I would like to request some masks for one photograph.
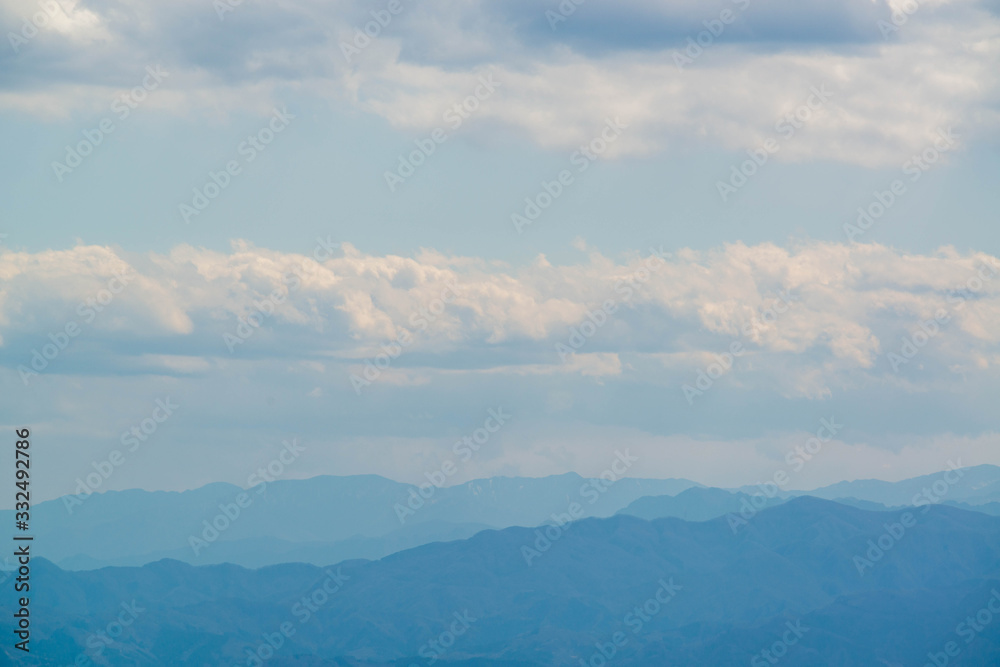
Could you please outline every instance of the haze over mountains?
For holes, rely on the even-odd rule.
[[[765,487],[744,487],[744,493],[703,487],[689,480],[607,479],[588,480],[572,473],[541,478],[491,478],[445,488],[424,487],[425,499],[416,487],[372,475],[281,480],[247,490],[228,484],[212,484],[186,492],[150,492],[138,490],[101,493],[82,499],[69,496],[35,506],[36,553],[67,569],[92,569],[109,565],[143,565],[166,557],[197,565],[227,562],[252,567],[299,561],[324,566],[352,559],[377,559],[399,551],[432,542],[466,539],[485,529],[553,524],[553,516],[565,514],[572,503],[580,505],[576,518],[629,514],[647,519],[673,517],[699,522],[730,514],[746,516],[803,493],[877,511],[931,501],[997,515],[1000,504],[1000,468],[986,465],[929,475],[893,483],[874,480],[841,483],[813,491],[772,493]],[[0,526],[13,525],[10,511],[0,512]],[[235,499],[245,492],[247,507],[239,507]]]
[[[940,484],[945,474],[950,479],[956,479],[957,474],[944,471],[895,482],[870,479],[836,483],[809,492],[793,491],[792,495],[810,495],[815,497],[828,499],[845,498],[855,498],[884,504],[888,506],[901,506],[914,504],[914,499],[936,483]],[[958,483],[948,484],[948,490],[944,500],[964,503],[974,506],[1000,500],[1000,467],[992,465],[981,465],[962,469]]]
[[[168,557],[196,564],[231,562],[251,567],[297,561],[326,565],[354,558],[377,558],[418,544],[469,537],[488,527],[537,526],[576,501],[585,509],[581,516],[609,516],[639,497],[677,493],[696,484],[686,480],[603,479],[588,480],[573,473],[542,478],[493,478],[445,488],[425,487],[425,499],[418,488],[372,475],[341,477],[324,476],[301,480],[281,480],[245,490],[230,484],[212,484],[186,492],[151,492],[136,490],[95,494],[82,500],[71,496],[39,504],[34,510],[37,553],[64,567],[83,570],[108,565],[139,565]],[[13,514],[8,511],[0,512],[4,527],[12,525]],[[247,507],[238,507],[237,499],[245,492]],[[222,528],[213,541],[212,525]]]
[[[106,665],[177,664],[224,665],[303,665],[603,665],[609,660],[622,665],[767,665],[780,655],[788,665],[921,665],[954,649],[964,665],[996,664],[1000,653],[1000,615],[980,613],[1000,601],[1000,518],[944,506],[893,512],[870,512],[816,498],[798,498],[764,510],[734,532],[725,516],[698,523],[671,518],[649,521],[626,515],[578,521],[556,530],[521,527],[483,531],[471,539],[425,545],[370,562],[353,561],[325,569],[303,564],[283,564],[251,571],[234,565],[195,567],[169,559],[144,566],[69,573],[39,560],[32,571],[38,647],[21,665],[68,665],[83,654]],[[105,645],[98,638],[119,617],[130,621],[114,642]],[[10,634],[10,616],[3,614],[0,631]]]
[[[778,497],[770,498],[762,494],[755,497],[750,494],[715,488],[703,488],[693,487],[673,496],[646,496],[638,499],[617,513],[648,519],[672,517],[690,521],[705,521],[731,513],[738,513],[749,507],[752,510],[781,504],[785,500]]]

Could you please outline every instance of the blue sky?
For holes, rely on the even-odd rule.
[[[454,481],[497,474],[597,473],[623,444],[642,454],[634,474],[733,486],[769,478],[786,454],[833,415],[846,426],[794,483],[802,488],[863,476],[896,479],[946,468],[948,459],[998,464],[995,409],[1000,312],[998,209],[997,81],[1000,28],[995,3],[941,0],[913,6],[893,1],[588,2],[550,25],[557,2],[407,2],[365,47],[355,36],[387,3],[244,2],[218,14],[211,3],[36,2],[1,1],[0,130],[7,159],[0,162],[0,382],[7,398],[0,414],[9,428],[31,423],[48,443],[37,485],[43,498],[67,493],[168,395],[181,405],[103,488],[183,489],[214,481],[239,482],[289,436],[312,444],[297,475],[372,473],[417,482],[498,405],[516,415]],[[74,321],[81,331],[35,375],[25,375],[33,354]],[[351,380],[401,335],[413,341],[359,392]],[[537,220],[518,231],[511,219],[559,181],[568,180]],[[385,176],[421,144],[435,148],[392,192]],[[702,394],[684,393],[736,342],[742,351]],[[81,303],[99,297],[122,270],[132,278],[90,322]],[[558,351],[608,301],[615,311],[567,356]],[[52,165],[89,137],[102,139],[71,171]],[[845,231],[863,209],[893,201],[863,234]],[[184,216],[214,175],[227,185],[197,215]],[[225,341],[277,291],[245,341]],[[760,321],[780,293],[793,302],[771,322]],[[52,14],[32,38],[24,27],[38,11]],[[316,255],[317,238],[342,247]]]

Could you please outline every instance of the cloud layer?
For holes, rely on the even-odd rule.
[[[971,242],[917,254],[878,244],[813,241],[644,248],[609,256],[609,235],[626,248],[650,226],[614,225],[617,220],[665,218],[664,229],[688,219],[678,189],[716,198],[715,181],[767,143],[771,160],[899,168],[948,129],[959,138],[944,160],[996,136],[1000,19],[996,3],[977,0],[824,0],[805,4],[788,0],[588,0],[582,3],[464,0],[399,4],[341,1],[0,0],[0,107],[24,151],[19,166],[65,143],[48,123],[70,125],[74,137],[157,67],[168,73],[153,95],[138,91],[149,110],[116,165],[143,185],[132,198],[107,195],[121,179],[96,157],[87,167],[106,184],[80,179],[56,192],[12,168],[8,183],[22,199],[24,219],[131,244],[103,207],[112,202],[129,224],[149,208],[143,242],[124,248],[84,244],[39,252],[0,248],[0,377],[7,424],[33,423],[51,446],[45,493],[62,493],[165,396],[182,406],[114,487],[182,488],[217,480],[237,481],[282,438],[296,435],[315,444],[302,474],[376,472],[415,482],[491,409],[502,405],[517,417],[462,475],[597,473],[615,447],[632,446],[643,455],[642,474],[738,485],[764,476],[824,418],[842,419],[846,427],[803,486],[879,470],[884,478],[934,471],[962,451],[968,464],[994,462],[1000,330],[1000,266],[993,247]],[[610,118],[624,129],[604,155],[630,163],[589,194],[610,233],[576,224],[574,233],[603,235],[599,249],[560,237],[555,223],[521,247],[548,252],[510,264],[474,246],[459,255],[417,248],[410,231],[436,233],[426,211],[453,197],[461,207],[441,206],[444,231],[471,216],[509,234],[504,194],[490,205],[500,223],[482,217],[481,193],[511,190],[501,180],[570,154],[599,135]],[[195,140],[286,104],[308,124],[309,138],[285,142],[291,154],[243,185],[275,199],[181,238],[209,247],[161,242],[162,222],[178,225],[175,200],[144,199],[160,183],[154,170],[183,176],[172,189],[184,193],[225,157]],[[450,188],[420,190],[419,212],[404,195],[390,202],[381,174],[401,149],[447,123],[445,112],[462,102],[462,133],[470,145],[440,163]],[[804,220],[800,229],[840,226],[791,213],[803,193],[843,189],[845,211],[858,193],[889,187],[866,169],[814,164],[800,193],[790,177],[745,212]],[[342,225],[370,225],[398,255],[319,238],[315,246],[279,251],[230,237],[276,238],[260,231],[272,219],[287,241],[332,211]],[[979,193],[947,215],[975,221],[992,202]],[[973,189],[986,161],[978,150],[956,180]],[[712,174],[691,188],[668,175],[682,171]],[[710,238],[733,238],[728,208]],[[470,224],[465,237],[492,244],[493,232]],[[496,82],[496,92],[472,98],[486,75]],[[960,191],[923,180],[926,193]],[[369,171],[377,193],[358,195]],[[48,202],[59,201],[74,215],[52,214]],[[482,187],[460,193],[466,172]],[[754,239],[785,238],[742,227]],[[321,128],[350,128],[317,141]],[[354,164],[361,150],[375,167]]]
[[[967,464],[995,462],[997,423],[991,406],[1000,380],[1000,259],[945,247],[931,255],[913,255],[875,244],[728,245],[705,252],[660,248],[609,258],[578,240],[579,262],[556,265],[542,256],[523,266],[426,250],[411,256],[377,256],[323,239],[301,253],[279,252],[237,241],[228,253],[180,245],[168,253],[135,254],[97,245],[34,253],[5,250],[0,257],[0,376],[11,424],[31,423],[50,446],[43,465],[44,497],[72,492],[75,478],[118,446],[120,435],[150,415],[157,399],[169,398],[180,406],[109,488],[185,488],[220,480],[239,482],[283,439],[294,436],[312,444],[300,475],[377,473],[413,482],[452,455],[451,444],[481,425],[488,409],[502,407],[515,417],[463,471],[463,479],[494,474],[542,475],[572,470],[595,475],[616,447],[633,447],[644,461],[636,476],[686,476],[707,483],[736,485],[770,477],[789,449],[808,438],[824,417],[845,425],[818,465],[802,471],[801,486],[818,485],[853,476],[901,477],[938,470],[957,455]]]
[[[395,127],[420,134],[441,124],[442,113],[474,92],[479,74],[492,70],[503,87],[470,120],[481,132],[512,131],[552,150],[569,150],[593,138],[607,117],[620,117],[631,129],[613,150],[619,155],[683,151],[695,144],[742,150],[777,136],[776,125],[806,103],[812,87],[826,85],[832,98],[811,113],[801,133],[781,147],[777,160],[827,159],[872,166],[898,164],[928,146],[938,127],[961,126],[965,140],[996,132],[1000,20],[990,4],[971,0],[936,0],[918,3],[859,0],[803,4],[779,0],[744,0],[708,3],[591,0],[564,17],[555,3],[454,0],[431,4],[403,1],[396,16],[364,2],[326,3],[302,0],[276,5],[248,0],[220,13],[204,2],[89,2],[66,0],[33,38],[0,52],[0,108],[53,115],[103,108],[114,95],[139,83],[144,66],[162,64],[171,74],[170,84],[149,104],[178,113],[220,113],[249,107],[265,113],[277,101],[301,94],[325,98],[338,107],[353,107],[383,116]],[[18,36],[38,6],[28,0],[0,1],[0,29]],[[375,37],[357,36],[367,27]]]
[[[995,374],[1000,336],[1000,261],[991,256],[943,248],[933,256],[910,255],[876,244],[805,243],[794,247],[734,244],[704,252],[656,248],[614,260],[594,250],[579,264],[553,265],[542,255],[529,265],[514,267],[480,258],[446,256],[428,249],[412,257],[366,255],[349,244],[336,248],[317,245],[314,253],[281,253],[235,241],[229,254],[180,245],[168,254],[129,255],[110,248],[86,246],[34,254],[5,251],[1,257],[0,315],[7,368],[17,367],[14,351],[24,352],[73,320],[89,331],[86,339],[119,364],[148,363],[148,353],[209,359],[245,357],[325,361],[356,368],[399,340],[405,353],[393,368],[412,382],[444,373],[574,373],[634,376],[660,385],[676,384],[738,343],[742,350],[733,369],[753,368],[755,378],[791,397],[820,398],[873,378],[918,387],[960,381],[967,374]],[[920,356],[892,359],[916,334]],[[109,286],[117,274],[128,276],[117,294]],[[144,355],[129,355],[128,345],[143,349]]]

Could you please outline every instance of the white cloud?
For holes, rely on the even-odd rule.
[[[347,103],[384,117],[397,128],[421,134],[441,124],[444,111],[473,92],[480,74],[493,70],[503,87],[470,118],[469,126],[510,128],[546,148],[568,151],[593,138],[609,115],[630,125],[609,155],[633,155],[707,145],[738,150],[757,147],[768,138],[779,138],[778,160],[833,160],[870,166],[896,165],[928,146],[938,128],[954,126],[967,142],[996,132],[1000,19],[983,4],[972,1],[925,3],[885,40],[875,21],[891,16],[885,2],[821,3],[808,7],[781,2],[757,2],[693,63],[679,70],[672,56],[679,48],[722,8],[691,3],[668,7],[638,1],[615,6],[594,0],[557,31],[550,31],[537,5],[519,2],[502,8],[479,2],[452,2],[445,8],[411,6],[348,64],[338,45],[371,18],[360,4],[323,5],[303,0],[280,6],[243,4],[221,22],[205,3],[133,3],[116,11],[70,9],[76,27],[42,33],[10,67],[13,74],[0,94],[0,107],[61,115],[73,108],[106,107],[115,91],[129,88],[144,65],[160,63],[173,73],[170,82],[151,104],[186,114],[196,110],[211,114],[252,107],[264,113],[289,90]],[[812,87],[826,85],[833,94],[790,139],[779,136],[775,124],[806,101]],[[16,27],[25,3],[1,0],[7,27]],[[616,22],[622,37],[591,23],[600,15]],[[661,25],[664,37],[646,44],[650,25]]]
[[[584,263],[554,266],[543,257],[524,267],[498,267],[478,258],[449,257],[427,250],[414,257],[366,255],[347,243],[342,254],[321,264],[303,255],[273,251],[236,241],[230,254],[180,245],[166,255],[125,256],[110,248],[83,246],[56,252],[1,254],[0,321],[7,351],[26,350],[80,315],[80,304],[106,290],[112,276],[129,269],[134,278],[93,320],[91,341],[106,343],[106,354],[127,364],[128,354],[116,352],[116,340],[166,341],[180,357],[168,362],[160,350],[135,363],[185,373],[208,370],[197,358],[230,357],[222,335],[254,332],[232,354],[319,361],[330,358],[357,364],[380,353],[383,345],[409,335],[419,368],[393,368],[394,384],[426,384],[435,373],[580,373],[585,376],[645,377],[656,366],[667,376],[648,380],[669,385],[703,367],[738,340],[747,352],[740,362],[752,378],[789,396],[823,397],[864,377],[892,375],[885,354],[899,351],[901,341],[942,310],[950,319],[922,350],[916,365],[937,367],[923,382],[942,382],[960,373],[995,373],[1000,326],[1000,260],[981,253],[962,254],[950,247],[928,256],[906,254],[877,244],[808,243],[792,247],[734,244],[704,252],[682,250],[646,275],[646,259],[636,256],[614,260],[592,251]],[[588,317],[610,298],[618,308],[605,324],[585,330],[565,364],[555,346],[568,343]]]

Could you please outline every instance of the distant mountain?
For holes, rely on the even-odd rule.
[[[660,518],[672,517],[690,521],[704,521],[728,515],[752,516],[764,509],[781,504],[797,496],[785,495],[767,496],[758,490],[751,494],[730,490],[707,487],[693,487],[675,496],[648,496],[638,499],[618,512],[650,520]],[[879,503],[853,498],[833,498],[834,502],[869,511],[888,511],[905,509],[905,507],[891,508]],[[1000,515],[1000,511],[994,514],[992,505],[974,506],[954,503],[964,509],[983,512],[993,515]]]
[[[375,558],[432,541],[466,538],[487,527],[536,526],[578,502],[582,516],[609,516],[642,495],[676,494],[696,484],[686,480],[621,479],[613,483],[568,474],[541,478],[490,478],[444,488],[426,487],[422,498],[419,488],[373,475],[336,477],[322,476],[304,480],[282,480],[248,490],[221,482],[185,492],[150,492],[135,490],[95,494],[81,502],[71,497],[40,503],[33,510],[37,553],[66,568],[94,568],[109,565],[139,565],[168,557],[194,564],[230,562],[251,567],[294,561],[324,565],[356,558]],[[0,510],[0,524],[5,532],[13,525],[13,512]],[[212,542],[212,523],[225,527]],[[246,493],[248,507],[237,507],[237,498]]]
[[[839,497],[833,499],[834,502],[869,511],[890,511],[898,509],[905,509],[905,507],[888,507],[880,503],[854,498],[847,498]]]
[[[1000,516],[1000,502],[994,501],[981,504],[977,504],[973,505],[966,503],[950,501],[944,501],[943,504],[963,509],[982,512],[994,516]]]
[[[670,518],[647,521],[627,515],[578,521],[563,528],[487,530],[467,540],[425,545],[372,562],[353,561],[326,570],[300,563],[248,570],[232,565],[198,567],[167,560],[140,567],[68,572],[37,560],[32,573],[35,648],[23,665],[72,665],[89,641],[102,648],[101,665],[254,665],[245,650],[260,650],[269,665],[557,665],[602,664],[601,651],[621,665],[702,665],[773,664],[761,651],[790,665],[922,665],[954,641],[964,665],[1000,664],[1000,618],[982,624],[967,643],[958,626],[981,611],[1000,590],[1000,518],[939,505],[914,512],[915,522],[900,523],[904,513],[869,512],[814,498],[799,498],[763,511],[735,534],[724,517],[701,523]],[[110,646],[93,639],[130,610],[142,609]],[[11,637],[11,614],[0,614],[0,632]],[[0,648],[9,661],[13,652],[8,640]],[[270,639],[278,649],[259,648]]]
[[[763,497],[753,498],[748,494],[707,487],[695,487],[686,490],[675,496],[647,496],[636,500],[617,513],[626,514],[649,520],[670,517],[691,521],[705,521],[731,513],[738,514],[747,507],[751,512],[782,503],[784,499]]]
[[[789,495],[808,495],[825,499],[846,498],[851,497],[878,503],[888,506],[908,506],[914,504],[914,499],[927,490],[936,495],[933,485],[938,484],[938,489],[946,489],[940,497],[942,502],[961,502],[970,505],[981,505],[993,502],[1000,502],[1000,467],[991,465],[980,465],[975,467],[960,468],[961,476],[949,471],[927,475],[896,482],[889,482],[878,480],[861,480],[838,483],[810,491],[792,491]],[[950,480],[958,480],[953,484],[942,484]]]
[[[613,483],[568,474],[539,478],[490,478],[444,488],[424,487],[423,497],[417,487],[371,475],[285,480],[247,490],[228,484],[212,484],[186,492],[150,492],[135,490],[96,494],[80,502],[71,497],[40,503],[33,510],[37,553],[68,569],[91,569],[111,565],[141,565],[167,557],[198,565],[228,562],[255,568],[289,561],[324,565],[351,559],[375,559],[429,542],[465,539],[484,529],[540,525],[578,505],[578,517],[609,517],[620,511],[644,518],[674,517],[700,521],[740,511],[746,501],[766,507],[802,494],[814,495],[865,509],[884,510],[889,506],[908,506],[926,490],[936,502],[996,515],[1000,514],[1000,466],[979,466],[892,483],[874,480],[844,482],[813,491],[792,491],[765,500],[758,487],[749,487],[742,493],[706,488],[687,480],[621,479]],[[0,511],[0,538],[10,530],[14,520],[11,511]],[[233,504],[245,492],[249,507],[239,508]],[[212,522],[223,527],[215,540]]]
[[[452,524],[437,522],[426,522],[403,527],[386,535],[378,537],[362,537],[330,542],[295,542],[264,536],[233,540],[219,540],[195,556],[193,550],[186,544],[174,549],[109,558],[99,561],[84,555],[67,558],[58,564],[64,569],[80,570],[111,566],[138,566],[164,559],[173,559],[197,565],[230,563],[252,568],[257,568],[278,563],[299,562],[320,565],[355,559],[378,559],[395,552],[432,542],[465,539],[492,527],[482,524]]]

